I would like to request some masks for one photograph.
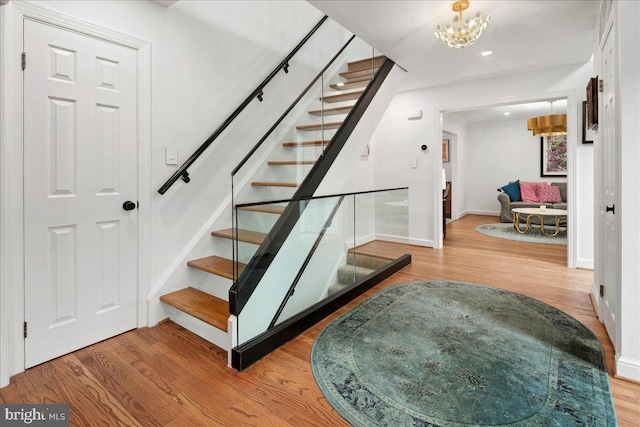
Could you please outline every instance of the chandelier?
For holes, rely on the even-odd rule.
[[[567,133],[567,118],[566,114],[553,114],[553,101],[551,101],[551,114],[549,115],[536,117],[528,119],[528,130],[532,131],[534,136],[546,137],[564,135]]]
[[[470,19],[463,20],[462,16],[462,12],[469,8],[469,0],[460,0],[453,3],[452,10],[460,14],[453,17],[453,23],[447,24],[445,28],[439,24],[436,29],[435,36],[451,48],[461,48],[472,45],[480,36],[482,32],[487,26],[490,19],[489,15],[483,18],[479,11],[474,17]]]

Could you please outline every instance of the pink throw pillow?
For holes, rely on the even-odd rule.
[[[539,202],[537,190],[539,185],[546,185],[546,182],[526,182],[520,181],[520,185],[521,197],[524,202]]]
[[[555,203],[561,203],[562,200],[559,187],[552,185],[543,184],[538,186],[537,191],[538,197],[540,202]]]

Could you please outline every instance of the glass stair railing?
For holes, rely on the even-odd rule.
[[[354,36],[332,60],[235,169],[232,174],[233,206],[246,205],[243,209],[234,210],[233,224],[244,223],[248,229],[238,228],[238,236],[255,233],[268,234],[286,207],[286,203],[272,204],[267,207],[258,204],[266,201],[296,199],[296,195],[305,179],[325,152],[335,134],[348,116],[386,58],[377,54],[370,46]],[[245,240],[240,238],[234,241],[234,262],[240,266],[250,261],[260,244],[247,245]],[[235,279],[239,277],[236,270]]]
[[[408,242],[408,188],[395,189],[316,197],[306,199],[242,204],[235,206],[237,211],[254,212],[277,210],[284,204],[300,213],[295,224],[236,318],[234,334],[237,338],[237,346],[233,351],[233,366],[239,370],[281,344],[280,340],[286,340],[290,333],[309,326],[298,322],[306,316],[313,318],[324,310],[334,311],[335,300],[347,294],[351,299],[382,280],[376,273],[388,271],[385,277],[410,262],[410,258],[396,242]],[[238,215],[237,230],[254,225],[257,218]],[[375,275],[377,280],[366,285]],[[283,333],[277,337],[276,331]]]

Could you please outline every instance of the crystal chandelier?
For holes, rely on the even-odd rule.
[[[473,18],[469,19],[463,20],[462,16],[462,12],[469,8],[469,0],[460,0],[453,3],[452,10],[460,14],[453,17],[453,23],[445,26],[438,25],[436,29],[435,36],[451,48],[462,48],[473,44],[480,36],[482,32],[487,26],[491,16],[483,17],[479,11]]]

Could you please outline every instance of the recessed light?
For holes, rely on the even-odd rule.
[[[344,83],[343,82],[339,82],[336,84],[339,88],[340,87],[344,86]]]
[[[483,56],[488,56],[492,54],[493,52],[489,50],[485,51],[484,51],[480,54]]]
[[[505,117],[506,116],[510,115],[510,112],[504,112]]]

